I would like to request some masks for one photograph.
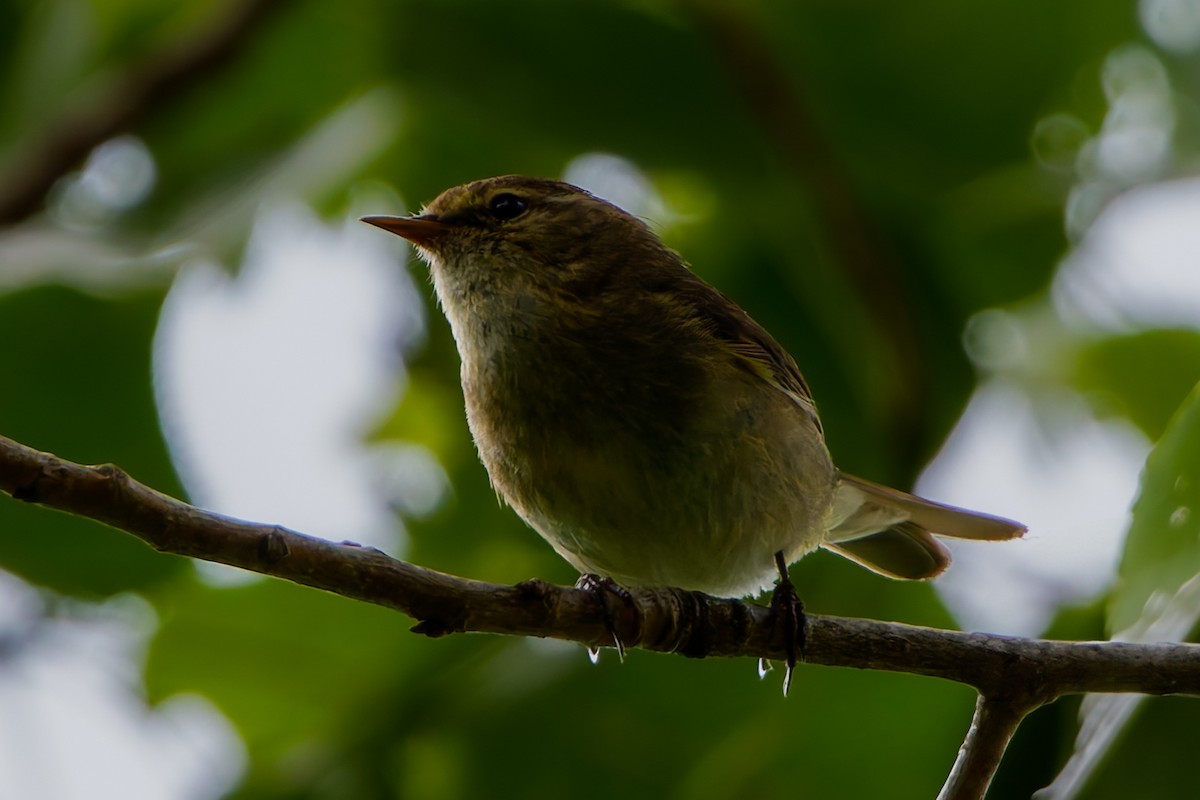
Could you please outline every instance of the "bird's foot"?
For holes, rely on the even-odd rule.
[[[617,630],[616,621],[622,607],[633,604],[633,598],[630,592],[612,579],[594,574],[582,574],[574,587],[589,593],[595,597],[602,610],[604,624],[608,633],[611,637],[619,658],[623,663],[625,655],[625,646]],[[590,646],[587,651],[593,663],[598,663],[600,651],[598,647]]]
[[[772,613],[773,625],[783,627],[786,669],[783,686],[783,692],[786,698],[789,691],[795,666],[803,657],[807,626],[803,605],[789,576],[783,552],[779,551],[774,555],[780,577],[773,592],[770,605]],[[763,663],[760,659],[760,675],[764,674]]]

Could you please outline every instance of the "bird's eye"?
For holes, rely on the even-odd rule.
[[[489,204],[489,208],[493,216],[502,221],[510,220],[518,216],[527,209],[527,200],[510,193],[503,193],[493,197]]]

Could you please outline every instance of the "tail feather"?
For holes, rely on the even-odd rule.
[[[909,523],[901,522],[888,529],[856,539],[823,545],[828,549],[866,568],[891,578],[910,580],[919,580],[934,577],[948,568],[951,562],[951,555],[947,547],[929,533]]]
[[[1006,540],[1020,537],[1027,530],[1024,525],[1011,520],[929,501],[894,489],[843,473],[835,501],[831,528],[828,535],[827,548],[868,568],[889,576],[904,579],[921,579],[935,576],[950,565],[950,553],[932,534],[975,540]]]

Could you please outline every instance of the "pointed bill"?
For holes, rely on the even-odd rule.
[[[419,246],[429,244],[447,233],[452,228],[433,215],[422,215],[410,217],[380,216],[368,216],[361,218],[361,221],[398,235]]]

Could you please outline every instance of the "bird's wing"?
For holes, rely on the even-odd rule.
[[[820,424],[816,417],[816,406],[810,390],[794,359],[759,326],[747,317],[748,326],[743,336],[725,342],[730,351],[742,361],[753,372],[790,397],[799,405],[811,412],[819,428]]]
[[[818,431],[822,431],[814,399],[808,386],[794,359],[773,338],[769,333],[738,306],[717,290],[696,278],[690,292],[694,313],[711,333],[743,367],[787,395],[810,415]]]

